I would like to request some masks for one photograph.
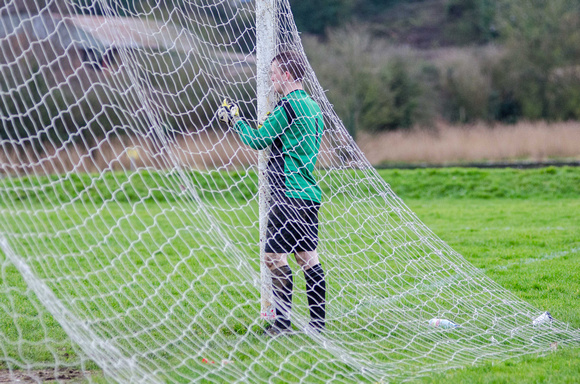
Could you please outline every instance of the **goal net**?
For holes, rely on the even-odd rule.
[[[309,321],[303,274],[293,260],[294,296],[291,318],[296,332],[285,337],[263,338],[263,298],[268,295],[267,275],[260,263],[260,222],[263,218],[263,175],[266,156],[243,145],[236,133],[218,122],[213,113],[226,96],[238,104],[245,120],[257,126],[275,102],[267,71],[272,57],[283,49],[303,50],[287,0],[178,0],[166,1],[81,0],[1,1],[0,6],[0,266],[0,376],[9,380],[151,383],[226,382],[370,382],[411,379],[443,370],[549,351],[551,343],[578,345],[580,333],[528,304],[489,279],[430,231],[377,174],[346,131],[310,67],[303,85],[323,111],[325,128],[315,173],[323,193],[318,251],[327,279],[327,330],[319,335],[302,331]],[[444,319],[460,326],[446,328]]]

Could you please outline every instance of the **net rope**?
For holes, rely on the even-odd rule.
[[[256,5],[254,1],[179,0],[131,2],[117,0],[92,2],[57,0],[31,1],[0,1],[0,86],[2,130],[0,140],[0,240],[2,275],[0,287],[0,342],[3,370],[13,379],[27,376],[40,383],[48,378],[64,383],[76,374],[90,382],[149,383],[208,382],[368,382],[406,380],[444,370],[550,351],[551,343],[578,346],[580,332],[555,319],[536,326],[531,322],[543,313],[495,283],[430,231],[392,190],[367,161],[332,108],[310,66],[303,85],[323,111],[325,128],[315,174],[323,192],[318,253],[327,274],[327,330],[321,334],[301,332],[309,321],[303,275],[293,260],[294,296],[291,318],[297,332],[289,337],[265,338],[261,334],[265,321],[260,318],[258,152],[243,145],[236,133],[213,117],[223,98],[232,98],[250,123],[257,126],[264,116],[257,116]],[[276,36],[274,50],[304,50],[287,0],[272,1]],[[461,327],[449,329],[428,325],[430,319],[449,319]]]

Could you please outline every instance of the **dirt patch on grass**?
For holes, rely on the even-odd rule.
[[[84,382],[86,378],[89,374],[86,372],[74,369],[67,369],[55,371],[54,369],[36,370],[25,371],[15,370],[9,371],[11,370],[0,370],[0,383],[50,383],[59,381],[72,384]]]

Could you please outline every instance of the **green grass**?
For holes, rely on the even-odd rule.
[[[580,210],[580,199],[556,198],[551,200],[539,199],[509,199],[505,198],[483,199],[462,198],[458,199],[437,199],[407,200],[408,204],[429,227],[451,246],[477,267],[482,268],[487,276],[515,294],[538,308],[547,310],[556,318],[566,322],[576,329],[580,328],[580,270],[577,265],[580,255],[580,223],[576,215]],[[451,371],[419,380],[428,383],[576,383],[580,374],[580,349],[565,349],[544,357],[528,356],[522,359]]]
[[[419,199],[442,198],[451,198],[455,199],[470,198],[487,199],[498,198],[517,199],[538,198],[542,199],[573,198],[580,196],[580,168],[568,167],[548,167],[536,169],[521,170],[515,169],[489,169],[455,168],[404,170],[379,170],[380,175],[390,183],[396,193],[404,199],[413,198]]]
[[[15,186],[47,185],[43,179],[0,180],[0,209],[13,205],[41,209],[46,203],[65,202],[90,188],[90,195],[62,209],[21,219],[25,226],[45,225],[68,229],[100,209],[106,213],[85,223],[81,231],[71,231],[57,243],[21,243],[22,251],[37,246],[37,252],[57,250],[62,253],[74,253],[74,244],[81,239],[84,246],[98,245],[110,227],[120,220],[132,230],[87,254],[83,259],[69,257],[45,263],[47,277],[57,272],[78,276],[83,289],[67,280],[51,280],[49,284],[60,291],[61,298],[103,296],[99,301],[79,301],[74,304],[91,316],[109,316],[137,306],[149,296],[150,318],[157,318],[185,291],[189,306],[175,306],[172,313],[176,322],[194,318],[212,298],[215,287],[225,287],[219,306],[202,321],[184,324],[194,336],[213,333],[225,319],[226,327],[220,328],[218,340],[225,345],[233,344],[250,330],[259,328],[260,322],[247,314],[257,311],[250,299],[256,299],[255,288],[236,279],[236,270],[225,267],[211,272],[216,264],[231,264],[232,259],[209,252],[183,260],[194,244],[211,244],[219,250],[219,242],[208,227],[172,240],[175,232],[192,225],[204,214],[178,204],[180,185],[173,179],[163,188],[150,189],[160,180],[157,174],[109,175],[94,185],[88,176],[73,176],[67,181],[51,187],[51,193],[31,196]],[[537,308],[550,311],[555,318],[580,329],[580,274],[577,260],[580,253],[580,224],[575,216],[580,210],[580,171],[571,167],[526,171],[502,170],[452,170],[380,171],[381,175],[429,228],[487,276]],[[3,269],[3,288],[12,287],[11,296],[0,296],[0,308],[6,312],[19,312],[17,320],[7,316],[0,317],[0,332],[4,337],[4,354],[10,356],[24,355],[32,361],[74,361],[74,351],[59,325],[25,294],[25,284],[13,266]],[[560,383],[573,382],[579,373],[578,368],[579,349],[560,349],[546,357],[528,356],[518,360],[467,368],[422,378],[421,382],[471,382],[541,382]],[[232,218],[223,209],[236,208],[236,225],[253,225],[251,218],[256,214],[255,202],[244,206],[245,198],[255,192],[255,174],[232,173],[227,176],[192,174],[205,199],[211,202],[212,211],[227,233]],[[298,336],[264,352],[272,361],[256,372],[257,377],[265,379],[281,360],[288,358],[296,364],[294,369],[279,376],[289,383],[313,365],[320,354],[330,359],[328,352],[314,348],[306,337]],[[245,345],[239,346],[234,359],[242,365],[254,362],[265,345],[263,340],[249,335]],[[147,311],[134,310],[114,324],[130,334],[148,325]],[[314,369],[312,382],[329,380],[322,370],[334,369],[338,376],[362,379],[338,364],[331,363]],[[107,272],[106,265],[116,265],[126,269],[129,275],[138,277],[139,290],[128,290],[132,286]],[[195,356],[200,351],[189,351],[191,362],[178,370],[183,374],[212,375],[210,366],[199,366]],[[145,351],[167,337],[168,330],[158,326],[142,347]],[[166,347],[169,362],[176,364],[183,355],[183,344]],[[215,192],[234,182],[244,185],[226,197]],[[365,241],[331,229],[328,234],[348,242]],[[58,348],[33,344],[47,335],[57,342]],[[240,244],[248,244],[245,253],[252,254],[253,228],[247,238],[239,239]],[[351,206],[362,214],[372,212],[370,202]],[[123,192],[115,196],[106,193],[116,183],[124,185]],[[328,189],[341,181],[328,177],[322,187]],[[220,373],[226,377],[238,377],[235,367]],[[14,342],[22,339],[31,341],[18,351]],[[217,359],[221,356],[208,348],[205,357]],[[133,252],[116,259],[127,247],[134,247]],[[163,278],[172,272],[171,283],[163,286]],[[297,297],[297,307],[304,310],[303,298]],[[342,282],[329,281],[336,291]],[[382,356],[368,356],[371,361],[381,361]],[[88,279],[87,272],[97,269],[95,275]],[[238,284],[233,291],[226,288],[231,283]],[[147,237],[136,236],[146,228]],[[306,350],[294,354],[297,345]],[[297,284],[303,285],[302,277],[297,275]],[[102,294],[113,289],[110,298]],[[239,302],[243,303],[234,311],[230,310]],[[337,199],[349,199],[347,193]],[[144,261],[142,254],[152,255]],[[387,359],[397,357],[394,351]],[[403,276],[399,283],[407,284]],[[325,209],[333,211],[330,203]],[[379,250],[386,245],[376,244]]]
[[[580,168],[568,167],[547,167],[547,168],[523,170],[511,169],[469,169],[457,168],[402,170],[387,169],[378,171],[379,175],[389,183],[397,194],[404,199],[463,198],[489,199],[494,198],[524,199],[529,198],[551,199],[558,198],[575,198],[580,196]],[[179,198],[184,186],[176,173],[143,172],[136,173],[107,173],[96,178],[88,174],[70,174],[65,178],[56,175],[48,177],[28,177],[0,179],[0,208],[4,201],[28,201],[50,203],[60,203],[69,201],[83,192],[82,200],[96,203],[112,199],[131,202],[148,201],[174,201]],[[185,174],[196,189],[196,193],[205,200],[226,199],[246,200],[256,196],[258,187],[256,174],[250,171],[214,172],[189,172]],[[336,193],[346,174],[351,178],[363,180],[369,177],[366,173],[359,171],[332,172],[320,171],[321,187],[325,195]],[[376,184],[368,185],[369,192],[376,193]],[[26,192],[32,188],[39,188],[39,193],[31,194]],[[166,188],[158,188],[162,184]]]
[[[489,277],[534,305],[559,314],[558,318],[570,323],[576,328],[580,328],[580,319],[569,312],[571,303],[580,298],[580,270],[575,268],[580,257],[580,228],[577,214],[580,210],[580,199],[528,200],[500,199],[485,200],[473,199],[437,199],[435,200],[409,200],[408,204],[429,227],[457,251],[477,267],[483,269]],[[580,310],[579,302],[576,309]]]

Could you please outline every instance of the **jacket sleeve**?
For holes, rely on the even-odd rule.
[[[284,108],[279,104],[268,117],[263,124],[256,129],[252,128],[246,121],[239,119],[233,127],[238,134],[243,143],[254,149],[264,149],[271,145],[275,138],[282,134],[284,130],[288,125],[288,120]]]

